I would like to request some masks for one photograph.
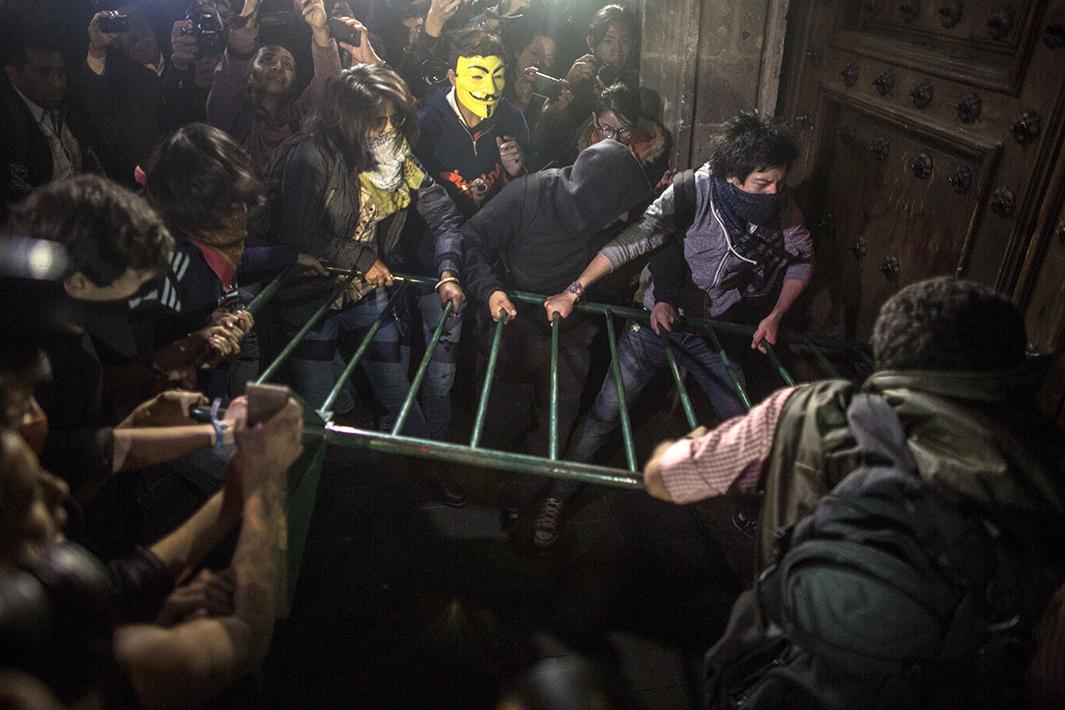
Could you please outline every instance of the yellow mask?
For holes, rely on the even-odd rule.
[[[483,119],[491,117],[501,97],[505,82],[505,66],[503,60],[496,56],[475,56],[473,57],[458,57],[455,75],[456,99],[465,107],[474,114]]]

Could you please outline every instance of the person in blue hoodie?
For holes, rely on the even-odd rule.
[[[450,86],[435,93],[419,113],[420,136],[414,152],[431,176],[444,187],[464,218],[472,216],[509,181],[525,173],[524,148],[529,143],[529,133],[523,114],[503,96],[506,69],[503,45],[498,37],[482,29],[466,29],[453,34],[450,44]],[[446,324],[438,347],[434,352],[421,400],[432,439],[446,439],[451,421],[451,392],[457,368],[458,347],[462,329],[462,312]],[[406,310],[412,320],[421,322],[424,339],[428,341],[439,317],[439,302],[435,293],[428,293]],[[424,232],[425,226],[416,222],[411,227]]]
[[[523,114],[504,95],[506,63],[504,47],[499,37],[478,27],[455,32],[450,42],[448,78],[451,84],[433,95],[419,113],[420,136],[414,152],[433,177],[444,186],[464,217],[469,218],[512,179],[526,172],[524,154],[529,142],[529,132]]]

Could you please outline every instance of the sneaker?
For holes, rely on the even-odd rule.
[[[544,503],[537,518],[533,541],[537,546],[546,548],[552,545],[557,541],[559,533],[559,517],[563,502],[553,497],[549,497]]]

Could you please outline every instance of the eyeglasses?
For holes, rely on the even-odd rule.
[[[393,129],[399,130],[404,126],[406,119],[405,114],[396,114],[373,117],[371,120],[371,126],[374,130],[383,131],[390,124]]]
[[[632,132],[632,126],[624,126],[617,128],[603,125],[598,122],[594,123],[595,128],[600,135],[606,138],[615,140],[619,142],[626,142],[631,138]]]

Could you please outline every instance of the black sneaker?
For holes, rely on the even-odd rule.
[[[544,503],[537,518],[533,540],[536,546],[544,548],[549,547],[557,541],[559,534],[559,518],[562,506],[562,501],[550,496]]]

